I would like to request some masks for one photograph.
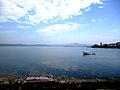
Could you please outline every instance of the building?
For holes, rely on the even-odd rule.
[[[41,77],[27,77],[26,80],[28,82],[46,82],[53,81],[55,80],[51,77],[39,76]]]

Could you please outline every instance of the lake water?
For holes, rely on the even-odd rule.
[[[97,48],[79,47],[49,47],[31,46],[17,46],[13,47],[7,46],[9,47],[0,47],[0,76],[38,76],[49,75],[58,76],[77,77],[120,77],[120,49],[109,49]],[[83,56],[82,53],[84,51],[90,52],[94,52],[97,54],[95,55],[89,55]]]

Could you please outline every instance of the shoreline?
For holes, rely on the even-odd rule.
[[[120,89],[120,77],[106,78],[100,77],[102,78],[79,78],[69,77],[71,78],[65,77],[49,77],[54,79],[54,81],[43,81],[35,80],[29,81],[29,80],[27,81],[25,76],[24,78],[18,77],[0,77],[0,90],[11,90],[12,87],[12,90],[30,90],[28,89],[33,90],[54,90],[52,89],[57,90],[80,90],[78,89],[83,90],[97,90],[101,89],[104,90],[108,89],[111,90],[115,90]]]

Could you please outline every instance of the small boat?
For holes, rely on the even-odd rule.
[[[83,55],[95,55],[95,53],[91,52],[83,52]]]

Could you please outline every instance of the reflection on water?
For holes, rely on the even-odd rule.
[[[0,76],[32,76],[47,75],[62,76],[83,77],[120,77],[120,49],[102,49],[96,48],[78,47],[0,47]],[[96,54],[97,55],[93,55],[83,56],[82,53],[83,51],[91,52],[95,52]]]

